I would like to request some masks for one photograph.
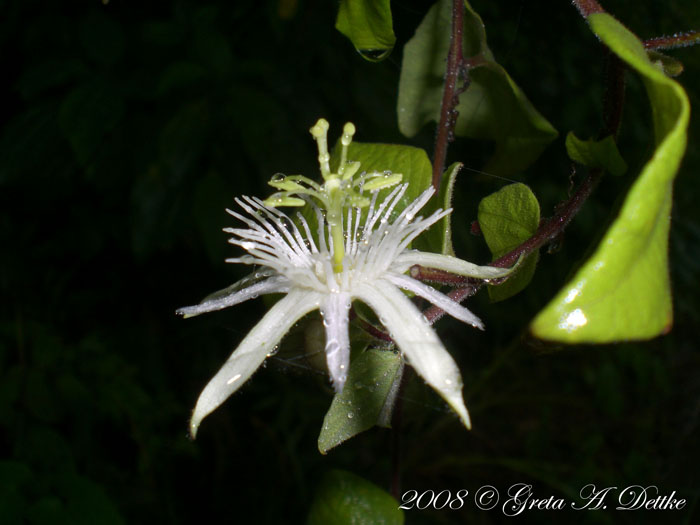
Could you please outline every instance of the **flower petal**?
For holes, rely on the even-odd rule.
[[[425,318],[412,302],[394,285],[386,281],[378,280],[370,284],[363,284],[353,295],[367,304],[376,312],[380,320],[390,331],[391,336],[418,374],[445,399],[460,417],[465,427],[470,428],[470,419],[462,397],[462,382],[459,369]]]
[[[259,282],[254,281],[259,277],[255,277],[256,274],[252,274],[224,289],[210,295],[197,305],[185,307],[179,309],[175,312],[185,318],[193,317],[204,313],[223,309],[256,297],[263,294],[286,292],[288,289],[288,280],[281,276],[274,276]]]
[[[484,326],[481,320],[469,310],[465,307],[451,299],[447,296],[431,287],[408,276],[401,274],[393,274],[387,273],[384,277],[394,284],[406,290],[410,291],[423,298],[440,308],[453,317],[484,331]]]
[[[342,392],[346,380],[349,367],[350,348],[348,324],[349,320],[349,309],[351,304],[350,295],[346,293],[330,293],[321,307],[321,312],[326,332],[326,343],[325,350],[328,369],[336,392]]]
[[[200,395],[194,410],[190,425],[190,433],[194,437],[202,420],[222,403],[246,381],[259,367],[268,355],[292,326],[296,322],[307,313],[319,307],[322,296],[315,292],[292,290],[272,307],[247,335],[222,367],[206,386]]]
[[[400,254],[395,260],[394,269],[403,268],[407,269],[416,264],[426,267],[438,269],[464,276],[485,279],[492,279],[504,277],[510,274],[516,268],[501,268],[490,266],[480,266],[452,256],[426,252],[415,250],[409,250]]]

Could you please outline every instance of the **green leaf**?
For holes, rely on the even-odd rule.
[[[684,68],[683,64],[678,60],[674,58],[653,50],[647,52],[650,60],[668,76],[673,77],[680,75],[683,72]]]
[[[157,97],[164,97],[180,89],[187,89],[206,78],[206,70],[200,65],[196,63],[187,61],[180,61],[172,64],[167,67],[158,80],[157,93]]]
[[[318,441],[320,453],[325,454],[332,448],[361,432],[370,428],[377,423],[388,400],[391,401],[392,386],[401,366],[401,359],[399,355],[387,350],[369,349],[359,355],[352,361],[345,386],[342,392],[335,396],[326,415]]]
[[[205,147],[210,120],[209,106],[206,100],[201,99],[189,103],[181,108],[170,118],[161,131],[159,138],[159,147],[160,157],[174,175],[178,178],[188,171]]]
[[[540,219],[540,209],[539,204],[535,196],[528,186],[520,183],[516,183],[504,187],[500,190],[482,199],[478,208],[478,219],[480,228],[494,260],[511,251],[528,239],[537,231]],[[492,301],[499,301],[516,294],[526,287],[534,274],[539,254],[537,250],[523,260],[510,278],[501,285],[489,287],[489,293]]]
[[[117,21],[117,17],[111,17],[98,12],[93,12],[84,18],[80,26],[80,36],[86,54],[93,60],[99,63],[104,64],[111,65],[115,63],[123,56],[125,47],[125,37],[123,29]]]
[[[572,343],[587,342],[599,343],[635,339],[647,339],[669,331],[672,323],[672,309],[668,263],[668,238],[672,197],[672,184],[686,147],[689,112],[689,103],[684,89],[652,63],[639,39],[608,14],[594,14],[588,18],[591,28],[604,44],[641,75],[650,99],[657,147],[627,195],[618,216],[608,230],[594,253],[548,305],[540,312],[531,325],[532,333],[541,338]]]
[[[414,241],[413,246],[417,249],[434,253],[440,253],[455,256],[452,241],[451,214],[442,219]],[[452,203],[454,190],[454,186],[458,172],[463,167],[463,163],[455,162],[442,174],[439,192],[436,198],[431,199],[427,205],[421,213],[425,217],[430,215],[439,208],[448,209],[452,207]]]
[[[224,211],[230,202],[230,189],[223,178],[217,172],[212,172],[199,180],[194,193],[193,214],[206,250],[212,262],[219,263],[224,260],[227,246],[224,241],[225,237],[221,230],[229,223],[229,217]]]
[[[396,39],[394,35],[390,5],[390,0],[341,0],[335,26],[337,30],[350,39],[358,52],[367,60],[377,62],[387,58],[393,49]]]
[[[473,63],[469,73],[471,82],[467,90],[460,95],[455,133],[460,136],[495,141],[495,151],[485,170],[492,173],[509,175],[520,171],[534,161],[549,143],[557,136],[557,132],[537,111],[503,68],[495,61],[487,45],[483,22],[465,1],[466,9],[464,24],[463,55]],[[445,61],[450,43],[451,11],[452,1],[441,0],[429,10],[414,36],[405,46],[400,78],[397,110],[399,129],[405,136],[412,137],[428,122],[439,122],[445,72]]]
[[[70,143],[79,162],[84,165],[90,162],[96,149],[101,146],[107,135],[111,131],[121,118],[124,112],[124,103],[120,95],[111,84],[104,80],[96,80],[81,85],[70,92],[61,105],[59,113],[59,123],[63,133]]]
[[[370,523],[388,525],[400,525],[404,523],[404,514],[398,507],[398,502],[389,494],[374,484],[350,472],[339,470],[332,470],[324,475],[320,482],[308,516],[307,525],[345,525]]]
[[[584,141],[576,137],[573,132],[569,132],[566,138],[566,147],[569,157],[576,163],[592,168],[601,168],[605,169],[614,175],[623,175],[627,169],[627,165],[618,150],[614,138],[610,135],[601,140],[595,140],[591,139]]]
[[[380,172],[389,171],[403,174],[402,183],[408,183],[409,185],[403,197],[393,212],[397,214],[431,185],[432,177],[432,166],[427,154],[423,149],[410,146],[389,144],[352,142],[349,147],[347,161],[360,161],[360,172],[369,172],[376,171]],[[331,166],[336,167],[340,160],[339,141],[333,149],[331,157]],[[379,191],[379,200],[388,194],[395,188],[386,188]]]
[[[45,93],[49,90],[67,85],[86,75],[88,68],[81,60],[74,58],[62,60],[47,60],[31,67],[27,67],[22,73],[17,84],[17,88],[24,99],[30,99]]]
[[[97,523],[108,525],[123,525],[125,522],[114,504],[105,493],[101,486],[86,478],[75,474],[66,474],[58,480],[59,492],[66,502],[65,511],[69,522],[75,525],[85,525]]]

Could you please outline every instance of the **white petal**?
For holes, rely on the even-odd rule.
[[[296,321],[319,306],[322,296],[315,292],[292,290],[272,307],[247,335],[222,367],[206,386],[200,395],[194,410],[190,425],[191,436],[195,436],[202,419],[213,411],[244,383],[259,367],[268,355]]]
[[[403,289],[408,290],[425,299],[440,308],[453,317],[484,331],[484,326],[481,320],[468,309],[433,288],[406,275],[386,273],[385,278]]]
[[[456,364],[422,314],[416,307],[397,287],[385,281],[378,280],[370,284],[362,285],[353,295],[367,304],[377,313],[381,322],[386,326],[395,342],[419,375],[443,397],[457,413],[466,427],[470,429],[470,419],[462,397],[462,382],[460,373]]]
[[[349,319],[350,295],[345,293],[330,293],[321,308],[321,312],[323,316],[323,321],[326,331],[326,343],[325,350],[328,369],[336,392],[342,392],[346,380],[349,366],[350,349],[348,323]]]
[[[452,256],[426,252],[415,250],[410,250],[404,252],[397,257],[395,261],[395,267],[408,269],[411,266],[417,264],[425,267],[438,269],[464,276],[473,277],[483,279],[492,279],[504,277],[511,273],[515,267],[509,268],[500,268],[489,266],[480,266]]]
[[[199,315],[203,313],[220,310],[259,296],[263,294],[286,292],[288,289],[288,280],[281,276],[271,277],[263,281],[249,285],[250,282],[254,282],[255,278],[249,276],[223,290],[214,293],[203,300],[200,304],[181,308],[176,311],[177,314],[187,318]]]

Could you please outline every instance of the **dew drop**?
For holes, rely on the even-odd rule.
[[[348,419],[352,419],[354,416],[355,415],[351,412],[347,412],[349,413],[347,415]]]
[[[377,62],[386,57],[391,51],[391,49],[376,49],[373,48],[369,49],[358,49],[359,54],[369,61],[373,62]]]
[[[241,374],[237,374],[235,375],[227,381],[228,386],[229,385],[233,383],[238,380],[241,376]]]
[[[284,180],[286,178],[284,174],[282,173],[276,173],[271,177],[271,181],[274,182],[280,182]]]

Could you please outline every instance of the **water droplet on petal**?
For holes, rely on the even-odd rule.
[[[235,375],[227,381],[228,386],[229,385],[233,383],[238,380],[241,376],[241,374],[237,374]]]

